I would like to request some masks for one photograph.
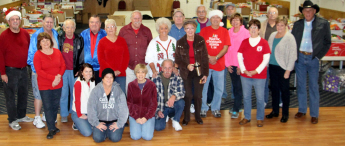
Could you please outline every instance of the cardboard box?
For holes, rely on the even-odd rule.
[[[74,19],[74,10],[72,9],[61,9],[62,12],[63,10],[66,14],[66,17],[73,17]]]
[[[241,8],[241,14],[244,15],[250,15],[251,11],[251,9],[249,8]]]
[[[31,11],[35,9],[35,6],[24,6],[24,9],[27,11],[25,12]]]
[[[64,22],[66,19],[66,13],[61,14],[63,13],[57,13],[55,14],[51,14],[56,18],[57,18],[59,22]]]
[[[287,8],[277,8],[278,10],[278,14],[281,15],[289,15],[289,9]]]
[[[116,23],[117,26],[125,26],[125,20],[126,16],[124,15],[108,15],[108,19],[114,19]]]

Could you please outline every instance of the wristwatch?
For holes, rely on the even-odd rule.
[[[217,55],[216,58],[217,61],[219,59]]]

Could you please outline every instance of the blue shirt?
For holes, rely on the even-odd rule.
[[[169,33],[169,37],[170,36],[176,39],[177,40],[178,40],[183,37],[186,33],[184,29],[184,27],[183,27],[180,29],[177,28],[175,24],[173,24]]]
[[[312,28],[312,24],[315,18],[314,18],[310,23],[309,27],[306,20],[304,20],[304,29],[303,36],[301,42],[300,51],[311,52],[313,52],[312,45],[312,38],[311,34]]]
[[[283,37],[280,38],[274,38],[272,46],[271,54],[270,57],[271,55],[270,59],[269,64],[274,65],[280,66],[279,65],[275,57],[275,49],[277,45],[281,40]]]

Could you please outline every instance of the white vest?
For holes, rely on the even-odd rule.
[[[90,94],[92,90],[95,86],[95,81],[91,82],[90,80],[90,86],[86,83],[88,82],[82,81],[81,82],[80,77],[77,77],[79,78],[75,81],[78,82],[78,80],[81,84],[81,94],[80,101],[81,103],[80,108],[81,108],[80,110],[82,114],[87,114],[87,105]],[[75,101],[75,90],[73,87],[73,103],[72,110],[76,112]]]

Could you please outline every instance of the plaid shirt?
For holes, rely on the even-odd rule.
[[[168,87],[168,99],[173,95],[177,96],[176,97],[175,101],[177,101],[185,97],[185,91],[183,81],[181,77],[179,76],[175,76],[173,73],[170,78],[170,81]],[[163,113],[164,107],[164,106],[168,107],[167,101],[164,101],[164,88],[161,77],[162,76],[162,72],[160,72],[156,78],[152,78],[152,81],[155,83],[157,91],[157,100],[158,104],[156,112],[156,118],[158,118],[158,111],[162,111]],[[173,108],[172,106],[171,108]]]

